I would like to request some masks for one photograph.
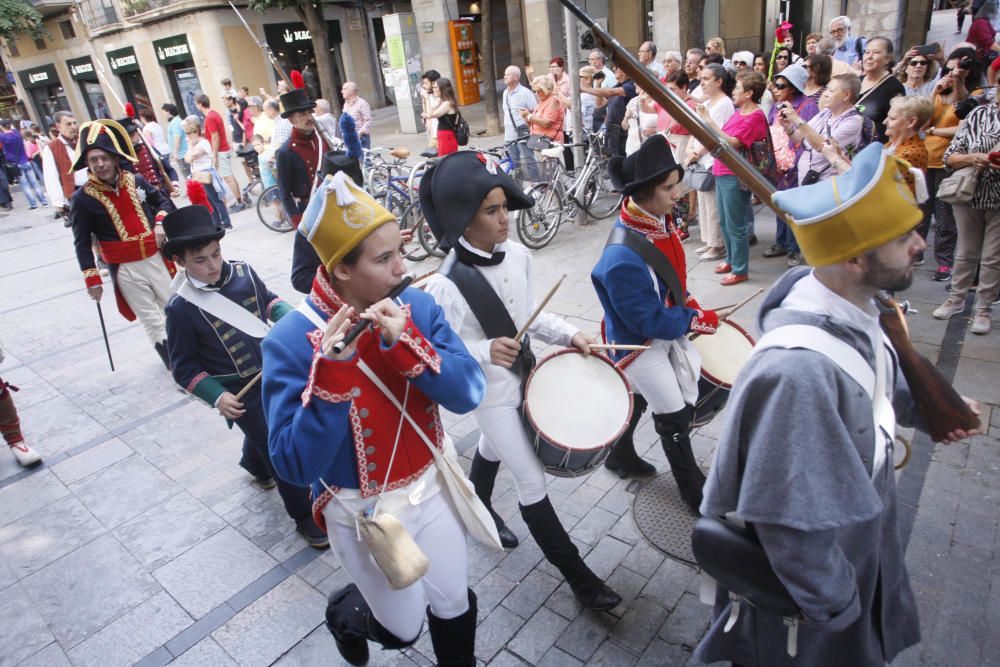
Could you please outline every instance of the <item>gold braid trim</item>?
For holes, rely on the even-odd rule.
[[[111,192],[112,188],[99,180],[93,174],[84,187],[84,191],[98,201],[105,208],[113,223],[119,236],[122,241],[133,241],[147,238],[151,232],[150,225],[138,197],[135,177],[129,172],[121,170],[119,177],[119,186],[124,187],[146,230],[134,236],[129,236],[119,213],[111,200],[106,193]]]

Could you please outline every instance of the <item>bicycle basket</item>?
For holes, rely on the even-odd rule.
[[[543,156],[539,153],[534,151],[519,162],[519,167],[523,175],[524,180],[532,182],[546,182],[552,180],[558,172],[560,159],[556,158],[550,158]]]

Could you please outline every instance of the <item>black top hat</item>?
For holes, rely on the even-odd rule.
[[[672,171],[677,170],[683,177],[683,168],[675,162],[671,149],[665,137],[661,134],[656,134],[643,142],[637,151],[626,157],[613,157],[608,164],[608,173],[616,190],[625,195],[631,195],[645,186],[662,181]]]
[[[184,247],[199,243],[205,243],[222,238],[225,234],[225,229],[214,222],[210,210],[202,205],[196,204],[178,208],[165,216],[162,221],[163,230],[167,238],[161,249],[162,254],[168,258],[178,255],[182,252]]]
[[[460,151],[448,155],[428,169],[421,180],[422,186],[419,190],[422,211],[442,250],[450,249],[472,221],[482,202],[493,188],[500,187],[506,192],[508,210],[519,210],[529,208],[535,203],[501,168],[493,157],[474,151]]]
[[[282,118],[288,118],[293,112],[312,110],[316,105],[314,101],[309,98],[306,89],[293,89],[287,93],[280,95],[279,99],[284,110],[281,114]]]
[[[133,163],[137,161],[135,151],[128,132],[122,125],[115,121],[106,119],[101,119],[85,123],[80,127],[77,147],[72,168],[74,171],[87,168],[86,154],[92,149],[97,148],[116,155]]]
[[[360,184],[364,182],[364,178],[359,161],[355,158],[349,156],[345,151],[333,150],[326,152],[323,157],[322,172],[323,176],[333,175],[343,170],[356,184]]]

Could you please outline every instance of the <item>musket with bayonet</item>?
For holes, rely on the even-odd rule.
[[[288,75],[278,61],[273,51],[267,43],[259,40],[253,30],[246,21],[237,7],[229,0],[228,4],[236,14],[249,35],[255,44],[265,52],[272,66],[286,84],[290,90],[294,90],[294,85]],[[329,149],[333,149],[337,142],[325,132],[319,124],[316,124],[316,129],[323,139]]]

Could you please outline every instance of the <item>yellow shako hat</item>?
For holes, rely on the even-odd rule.
[[[328,272],[370,234],[383,224],[396,221],[395,216],[376,202],[374,198],[352,180],[345,172],[341,171],[325,178],[312,195],[297,230],[310,242]]]
[[[894,156],[879,143],[872,143],[855,156],[850,169],[845,173],[814,184],[777,192],[773,202],[785,212],[802,253],[809,264],[818,267],[833,265],[878,247],[912,230],[922,220],[922,213],[904,178],[904,173],[911,168],[909,163]],[[918,178],[918,192],[924,183]]]

